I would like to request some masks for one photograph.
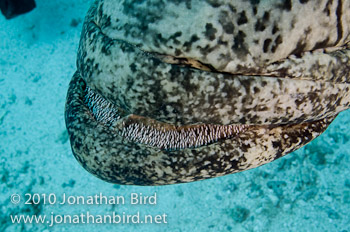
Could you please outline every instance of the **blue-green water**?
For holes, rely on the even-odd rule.
[[[63,116],[66,93],[70,79],[75,70],[75,58],[83,19],[91,1],[87,0],[67,1],[69,0],[49,1],[39,0],[35,10],[27,14],[8,21],[0,16],[0,193],[0,231],[350,231],[350,111],[341,113],[324,134],[307,146],[285,157],[264,166],[248,171],[223,177],[193,183],[158,187],[143,187],[114,185],[101,181],[84,170],[74,158],[71,152]],[[136,220],[127,223],[103,223],[97,219],[99,215],[113,215],[113,211],[119,215],[149,215],[153,217],[153,223],[132,223]],[[72,204],[58,204],[63,198],[63,193],[67,196],[83,196],[87,200],[89,196],[102,195],[107,197],[120,196],[125,202],[114,202],[96,201],[91,204],[73,204],[76,197],[71,197]],[[16,215],[33,216],[46,216],[45,222],[17,223],[12,221]],[[131,204],[131,193],[141,196],[156,196],[156,202],[152,201],[147,204]],[[81,218],[80,214],[96,216],[93,224],[91,216],[88,223],[86,218],[78,223],[69,222],[68,218],[76,216]],[[50,220],[53,214],[58,222],[52,225]],[[67,222],[59,221],[66,216]],[[32,195],[32,201],[26,201]]]

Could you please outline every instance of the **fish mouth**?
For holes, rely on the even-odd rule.
[[[231,138],[249,129],[249,125],[237,125],[233,124],[229,125],[202,124],[178,126],[171,124],[162,122],[142,116],[131,114],[114,105],[99,94],[93,91],[90,87],[86,86],[84,90],[84,95],[83,100],[85,105],[89,110],[93,118],[103,125],[108,127],[129,141],[140,143],[164,150],[175,150],[189,148],[195,148],[211,144],[223,139]]]
[[[283,70],[279,72],[257,73],[242,69],[242,76],[237,73],[226,73],[196,59],[171,56],[143,50],[136,45],[122,39],[109,38],[95,20],[95,16],[101,8],[93,5],[85,21],[79,48],[76,71],[69,85],[65,109],[65,120],[74,156],[85,169],[99,178],[112,183],[138,185],[163,185],[190,182],[229,174],[254,168],[270,162],[305,145],[325,131],[328,126],[339,112],[348,108],[350,96],[348,83],[341,78],[334,80],[304,79],[297,77],[290,77]]]
[[[272,161],[303,146],[324,132],[335,117],[325,118],[317,121],[298,124],[274,125],[228,125],[222,129],[221,125],[208,125],[204,124],[180,127],[180,131],[174,126],[143,117],[126,113],[119,109],[115,109],[113,105],[91,91],[81,76],[79,72],[76,72],[69,85],[65,109],[65,119],[73,153],[78,162],[89,172],[101,179],[112,183],[132,185],[164,185],[190,182],[233,173],[254,168]],[[212,140],[208,139],[197,145],[189,140],[186,144],[166,143],[168,132],[176,130],[180,135],[182,131],[195,131],[192,135],[198,136],[198,132],[209,127],[215,128],[212,133]],[[144,139],[153,132],[152,138],[156,138],[158,141]],[[135,128],[136,124],[150,126],[142,131],[142,126]],[[214,131],[220,131],[220,138],[214,136]],[[197,132],[192,128],[200,128]],[[154,124],[146,124],[150,121]],[[228,133],[230,127],[232,132]]]

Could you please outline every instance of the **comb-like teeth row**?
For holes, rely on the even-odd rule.
[[[173,150],[198,147],[210,144],[218,141],[218,140],[231,138],[248,129],[249,125],[220,125],[206,124],[179,126],[176,126],[160,122],[150,119],[146,119],[143,117],[130,114],[124,117],[121,117],[120,110],[97,93],[86,87],[84,99],[84,103],[89,109],[94,118],[99,122],[115,130],[120,135],[127,139],[127,140],[167,150]]]

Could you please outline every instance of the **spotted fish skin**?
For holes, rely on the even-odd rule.
[[[156,47],[158,34],[167,35],[166,29],[169,22],[174,23],[174,34],[178,34],[188,26],[192,32],[202,36],[198,43],[207,48],[212,41],[205,39],[205,24],[198,15],[192,15],[192,9],[188,9],[182,3],[178,6],[186,8],[179,10],[170,2],[167,9],[175,12],[163,15],[156,4],[152,7],[147,5],[152,1],[145,1],[144,5],[130,1],[99,1],[93,6],[84,26],[78,58],[78,69],[89,86],[117,105],[121,105],[130,112],[177,125],[194,124],[199,122],[221,124],[278,124],[299,123],[333,116],[343,110],[347,109],[350,103],[349,84],[344,80],[349,77],[350,64],[349,51],[342,43],[349,42],[349,30],[342,28],[343,42],[338,42],[341,49],[331,53],[318,52],[298,54],[301,58],[291,55],[280,60],[280,67],[283,71],[282,75],[267,72],[263,73],[251,70],[247,75],[239,75],[239,70],[218,69],[214,72],[205,72],[201,70],[165,63],[150,54],[151,51],[173,55],[169,46],[184,50],[187,39],[178,37],[179,45],[174,44],[168,36],[165,42]],[[247,29],[247,46],[256,47],[245,56],[254,55],[250,60],[260,59],[264,54],[264,47],[257,45],[249,40],[258,32],[249,30],[254,27],[258,19],[254,18],[236,28]],[[331,33],[338,24],[327,24],[321,29],[318,25],[321,19],[315,18],[313,33],[321,37],[311,45],[306,46],[305,49],[318,45],[321,39],[336,36]],[[270,13],[271,23],[278,23],[278,28],[283,28],[281,16],[295,20],[290,14],[305,12],[297,8],[296,11],[276,10],[271,2],[271,7],[263,10]],[[220,66],[218,58],[223,57],[222,53],[195,57],[200,45],[192,45],[192,49],[184,55],[193,59],[197,59],[203,63],[210,62],[214,66]],[[296,51],[301,41],[299,30],[306,31],[310,26],[306,21],[302,28],[295,32],[296,36],[284,38],[288,46],[288,51]],[[246,59],[241,60],[231,48],[233,44],[222,45],[217,41],[220,46],[213,48],[232,52],[230,59],[246,69],[250,69],[252,65],[248,64]],[[220,8],[216,8],[207,3],[204,8],[212,14],[212,24],[219,28],[221,8],[231,4],[227,4]],[[158,13],[159,17],[154,16],[157,21],[147,24],[155,30],[135,31],[143,28],[138,24],[142,22],[142,14],[152,15]],[[183,21],[173,15],[178,11],[193,18],[196,23],[186,23],[180,27],[175,24]],[[294,64],[298,62],[308,65],[322,76],[314,73],[310,76],[302,76],[310,72]],[[286,49],[276,49],[275,53],[269,52],[267,57],[283,56]],[[264,32],[258,33],[261,42],[269,38]],[[264,65],[278,66],[275,60],[267,60]],[[344,25],[350,25],[350,19],[345,20],[348,15],[344,13]],[[122,7],[133,8],[126,16]],[[329,16],[329,21],[333,22],[332,18],[336,17],[336,11]],[[297,3],[308,10],[313,9],[317,6],[311,7]],[[292,73],[297,70],[294,78],[283,73]],[[202,4],[198,3],[193,11],[197,12]],[[248,12],[253,11],[253,6],[246,6]],[[203,23],[202,27],[192,28],[198,23]],[[230,35],[230,42],[234,41],[234,35]],[[327,70],[321,71],[322,63]],[[232,18],[240,15],[232,13]],[[344,1],[343,5],[349,4],[349,1]],[[181,33],[186,37],[190,33]],[[205,60],[209,57],[216,60]],[[332,45],[326,43],[325,48]],[[313,5],[319,5],[316,0]],[[290,30],[290,24],[285,22]],[[252,66],[258,67],[258,62]],[[333,72],[338,77],[332,77]],[[140,19],[134,17],[139,14]],[[322,18],[326,16],[320,13]],[[305,43],[311,43],[308,39]],[[281,29],[280,34],[285,31]]]
[[[65,113],[66,123],[74,156],[85,169],[103,180],[120,184],[159,185],[189,182],[233,173],[253,168],[272,161],[301,147],[320,135],[340,112],[350,107],[350,44],[350,1],[180,1],[124,1],[100,0],[93,3],[85,19],[77,59],[77,70],[69,86]],[[200,136],[202,143],[197,143],[194,135],[200,132],[178,133],[176,141],[163,141],[167,128],[196,128],[245,128],[229,135],[211,135],[207,139]],[[158,130],[157,135],[162,141],[141,136]],[[192,142],[181,142],[184,135],[194,137],[185,139]],[[91,94],[93,100],[86,98],[87,89]],[[136,122],[129,128],[124,122]]]
[[[254,168],[272,161],[303,146],[322,133],[333,119],[327,118],[316,122],[273,127],[262,127],[256,126],[233,138],[220,141],[216,143],[194,149],[189,148],[173,151],[162,150],[149,146],[129,141],[108,127],[102,125],[92,117],[91,113],[84,103],[83,97],[84,89],[86,85],[78,72],[72,78],[68,91],[65,115],[66,123],[74,156],[85,169],[96,176],[108,182],[122,184],[145,185],[163,185],[190,182],[229,174]]]
[[[338,82],[349,82],[349,65],[350,17],[349,12],[350,4],[349,0],[324,0],[294,1],[290,0],[248,1],[242,0],[238,1],[224,0],[219,1],[205,0],[173,1],[121,1],[106,0],[97,2],[94,20],[108,38],[125,41],[136,46],[144,51],[153,52],[179,57],[192,58],[211,65],[217,70],[221,72],[250,75],[269,75],[292,78],[302,78]],[[302,62],[306,62],[307,66],[303,66]]]

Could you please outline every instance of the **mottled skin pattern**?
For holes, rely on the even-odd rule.
[[[206,24],[194,15],[195,22],[204,24],[195,29],[192,23],[184,23],[179,16],[172,19],[172,15],[179,11],[186,16],[202,12],[196,9],[204,3],[199,3],[191,10],[180,4],[185,9],[179,10],[171,3],[166,7],[167,11],[173,10],[175,12],[163,15],[157,4],[146,1],[142,4],[131,1],[100,1],[90,14],[89,23],[85,23],[78,59],[78,69],[89,86],[117,105],[121,106],[132,113],[179,125],[201,122],[223,124],[239,123],[256,124],[285,123],[296,123],[313,120],[334,115],[348,107],[350,100],[349,85],[343,81],[331,81],[323,78],[328,78],[334,71],[331,65],[320,77],[321,68],[314,68],[310,71],[299,70],[295,75],[304,77],[291,80],[289,75],[262,76],[266,71],[250,70],[249,75],[260,75],[259,78],[248,78],[227,73],[209,72],[181,67],[165,63],[142,51],[153,51],[158,53],[174,55],[171,48],[176,46],[184,50],[186,46],[179,41],[188,41],[178,36],[179,46],[168,37],[164,43],[157,45],[157,34],[165,35],[169,34],[168,29],[175,30],[173,36],[182,31],[182,37],[191,36],[184,32],[188,26],[193,33],[203,37],[194,44],[201,43],[183,55],[216,66],[222,66],[221,55],[214,54],[197,56],[198,46],[208,47],[204,42],[213,43],[205,37]],[[297,31],[305,29],[297,28],[296,37],[284,38],[287,42],[288,47],[284,49],[276,49],[274,53],[270,51],[265,54],[261,45],[259,51],[256,44],[250,41],[251,36],[248,36],[247,47],[251,42],[254,49],[245,56],[254,56],[255,60],[264,57],[283,56],[286,51],[298,50],[298,42],[293,43],[298,37]],[[336,50],[336,53],[346,53],[342,59],[340,55],[335,55],[318,52],[311,57],[323,57],[314,65],[329,64],[331,60],[347,71],[336,76],[346,75],[349,79],[350,62],[348,49]],[[233,45],[227,44],[214,49],[215,53],[221,49],[232,52],[230,59],[246,69],[252,69],[246,58],[242,60],[230,49]],[[336,24],[326,24],[324,29],[317,24],[312,33],[321,36],[315,42],[326,36],[331,36]],[[262,32],[249,31],[256,23],[256,19],[252,16],[251,20],[239,27],[247,28],[246,34],[259,35],[260,41],[270,37]],[[279,61],[285,72],[293,72],[297,67],[293,64],[297,61],[285,58]],[[204,5],[214,15],[208,19],[219,21],[215,28],[219,28],[221,9],[225,4],[220,8]],[[157,28],[138,31],[143,28],[138,24],[144,24],[143,13],[149,17],[156,13],[160,16],[153,19],[158,21],[147,23],[148,27]],[[279,11],[273,8],[273,1],[268,1],[271,6],[263,11],[271,10],[271,19],[282,14],[287,17],[289,11]],[[124,10],[118,7],[132,7],[128,15],[123,16]],[[349,31],[344,27],[342,35],[349,41]],[[283,31],[281,21],[278,17],[273,22]],[[274,60],[266,60],[264,65],[277,66]],[[236,73],[241,70],[217,69],[218,71]],[[174,26],[165,26],[171,20],[163,17],[170,17]],[[350,25],[350,16],[343,14],[349,20],[343,25]],[[310,77],[303,74],[315,70]],[[311,22],[307,21],[304,27],[308,28],[308,23],[313,23],[316,19]],[[308,52],[299,56],[310,56]],[[138,21],[134,15],[141,15]],[[247,7],[251,13],[253,6]],[[182,24],[176,27],[179,19]],[[336,17],[334,12],[329,18]],[[236,13],[231,17],[239,17]],[[231,34],[231,42],[235,42]],[[264,0],[261,7],[265,7]],[[289,55],[294,59],[296,55]],[[316,46],[309,45],[305,48]],[[139,14],[134,13],[137,9]]]
[[[90,9],[85,21],[78,54],[77,65],[78,69],[70,84],[66,106],[66,122],[74,155],[84,168],[98,177],[109,182],[124,184],[157,185],[187,182],[214,177],[245,170],[265,164],[301,147],[322,133],[337,114],[350,107],[350,33],[350,1],[276,1],[199,1],[194,0],[180,1],[125,1],[101,0],[95,2]],[[132,142],[97,120],[83,101],[86,85],[117,107],[124,117],[133,114],[178,126],[198,124],[239,125],[249,125],[249,129],[233,137],[195,148],[187,148],[174,151],[163,150],[144,144]]]
[[[66,119],[68,131],[70,136],[73,153],[80,164],[91,173],[104,180],[110,182],[122,184],[153,185],[159,185],[189,182],[237,172],[253,168],[272,161],[304,145],[322,133],[332,120],[327,118],[317,122],[273,127],[274,126],[254,126],[248,131],[232,139],[223,140],[213,144],[195,149],[184,149],[177,151],[164,151],[140,144],[133,143],[115,133],[107,127],[101,126],[92,116],[82,99],[83,91],[85,84],[77,72],[71,81],[67,97],[69,104],[66,109]]]
[[[237,74],[256,75],[269,75],[292,78],[330,81],[339,82],[349,82],[349,59],[350,1],[346,0],[241,0],[237,1],[223,0],[195,0],[161,1],[157,0],[141,1],[108,1],[99,1],[93,20],[101,27],[102,32],[110,38],[127,41],[145,51],[195,59],[212,66],[219,71]],[[341,52],[334,51],[341,48]],[[302,67],[306,61],[306,66]]]

